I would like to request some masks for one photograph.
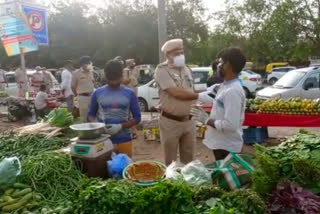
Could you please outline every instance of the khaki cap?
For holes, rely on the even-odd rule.
[[[167,53],[172,51],[181,50],[184,48],[183,45],[183,40],[181,39],[173,39],[168,41],[162,46],[161,50],[162,52]]]
[[[127,59],[126,62],[126,64],[129,64],[134,62],[136,60],[132,59]]]

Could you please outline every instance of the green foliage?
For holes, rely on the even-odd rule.
[[[133,184],[123,180],[112,180],[104,181],[97,179],[91,179],[85,178],[80,181],[80,188],[75,200],[74,207],[75,205],[75,213],[84,214],[102,213],[107,214],[118,214],[125,213],[129,214],[134,204],[134,196],[139,189],[138,187]]]
[[[194,213],[195,211],[194,203],[192,200],[193,193],[191,187],[189,187],[187,183],[180,181],[164,181],[152,187],[144,189],[138,192],[135,197],[135,207],[132,213],[150,213],[159,214],[166,213],[170,214],[181,213]]]
[[[256,148],[256,158],[257,156],[256,170],[253,176],[253,186],[255,191],[262,195],[268,194],[281,180],[287,180],[298,184],[305,188],[312,190],[316,193],[319,193],[320,181],[320,137],[307,133],[298,133],[281,144],[275,147],[267,148],[257,145]]]
[[[211,14],[203,7],[203,0],[169,0],[167,4],[167,29],[169,38],[180,37],[184,39],[187,59],[189,64],[207,65],[216,58],[218,52],[222,49],[229,46],[236,46],[242,48],[246,54],[249,61],[264,65],[269,62],[280,61],[288,61],[294,64],[305,64],[310,56],[320,56],[320,9],[320,2],[316,0],[262,0],[226,1],[226,9]],[[158,64],[158,44],[157,9],[153,0],[137,1],[121,0],[109,1],[99,8],[89,2],[67,1],[58,0],[51,3],[51,14],[48,21],[48,25],[50,33],[50,47],[40,47],[40,51],[26,54],[26,62],[29,67],[40,65],[48,67],[60,67],[67,58],[76,60],[83,55],[92,55],[95,66],[103,66],[107,60],[119,55],[125,58],[135,58],[139,64]],[[8,68],[19,64],[19,57],[8,58],[1,46],[0,51],[0,58],[4,66]],[[263,65],[258,67],[263,70]]]

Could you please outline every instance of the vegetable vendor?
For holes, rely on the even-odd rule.
[[[104,70],[107,81],[107,85],[99,88],[94,92],[91,98],[91,102],[88,115],[89,121],[93,122],[97,120],[106,123],[106,133],[111,135],[111,140],[114,145],[115,151],[119,153],[124,153],[131,157],[132,155],[132,139],[130,129],[141,121],[141,114],[138,103],[138,99],[132,90],[121,85],[123,72],[123,66],[121,62],[113,59],[107,62]],[[130,119],[130,112],[132,115],[132,119]]]
[[[199,106],[194,106],[191,111],[194,119],[207,125],[207,129],[203,143],[210,149],[213,151],[216,160],[221,160],[228,156],[229,152],[240,153],[242,150],[243,145],[242,132],[242,125],[244,121],[245,107],[245,94],[242,85],[238,78],[239,75],[246,63],[246,58],[240,49],[236,48],[228,48],[219,53],[219,63],[217,71],[219,75],[223,78],[224,82],[221,84],[213,101],[213,107],[210,116]],[[199,100],[201,103],[203,97],[200,93]]]

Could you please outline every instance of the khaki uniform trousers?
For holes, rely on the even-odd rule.
[[[89,96],[84,96],[80,95],[78,96],[78,100],[79,112],[81,121],[86,122],[88,121],[88,114],[89,106],[91,101],[91,97]]]
[[[172,162],[177,160],[177,153],[179,147],[180,155],[180,161],[185,164],[189,163],[189,162],[193,161],[194,157],[195,148],[196,142],[196,129],[195,122],[192,120],[181,122],[169,119],[160,115],[160,139],[164,149],[165,161],[165,165],[170,165]]]

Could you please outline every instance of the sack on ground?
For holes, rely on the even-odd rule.
[[[186,165],[182,167],[178,167],[176,162],[174,162],[167,167],[166,174],[166,178],[168,179],[172,179],[177,180],[182,179],[186,181],[189,185],[199,185],[212,184],[211,175],[208,169],[198,160],[194,161],[193,161]]]
[[[212,181],[214,185],[217,185],[224,189],[231,190],[237,189],[242,187],[250,182],[253,171],[254,170],[253,165],[253,161],[251,157],[252,156],[239,154],[230,153],[224,160],[215,162],[211,164],[207,165],[207,167],[211,172]]]

